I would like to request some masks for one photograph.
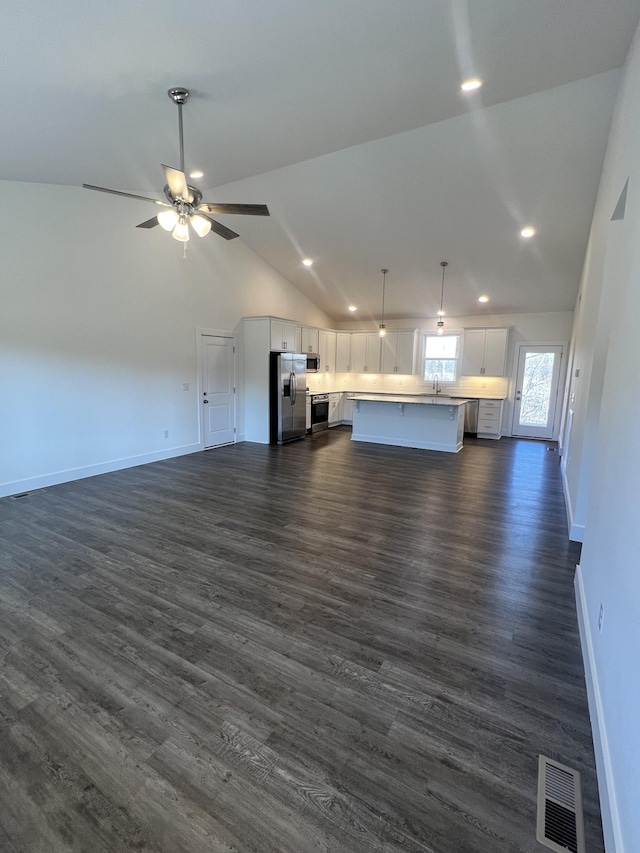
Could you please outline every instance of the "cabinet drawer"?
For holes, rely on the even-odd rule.
[[[478,419],[477,432],[480,433],[486,433],[499,434],[499,422],[495,420]]]
[[[499,420],[500,415],[500,411],[496,409],[490,409],[484,410],[481,408],[479,408],[478,417],[479,419],[490,420]]]
[[[479,406],[480,410],[485,409],[494,408],[499,409],[502,404],[502,400],[480,400]]]

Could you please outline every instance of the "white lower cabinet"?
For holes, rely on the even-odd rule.
[[[342,393],[329,393],[329,414],[328,421],[330,427],[342,423]]]
[[[500,439],[501,435],[502,400],[496,399],[482,399],[479,401],[478,412],[477,437],[481,438]]]
[[[347,394],[343,394],[343,411],[342,416],[343,423],[352,424],[353,418],[353,401]]]

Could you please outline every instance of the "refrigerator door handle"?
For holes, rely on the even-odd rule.
[[[291,407],[295,405],[297,394],[297,380],[295,372],[292,369],[290,376],[290,389],[291,387],[290,395],[290,399]]]

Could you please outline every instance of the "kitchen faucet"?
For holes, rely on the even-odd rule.
[[[441,390],[439,383],[439,379],[437,374],[434,374],[433,379],[433,389],[437,395],[438,394],[442,391]]]

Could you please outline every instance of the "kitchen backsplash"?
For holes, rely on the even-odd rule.
[[[334,391],[349,391],[370,392],[368,391],[411,393],[428,393],[430,388],[418,382],[418,377],[411,375],[379,374],[365,373],[361,374],[353,373],[338,374],[314,373],[307,375],[307,385],[311,391],[319,393]],[[503,398],[507,397],[508,383],[507,378],[489,377],[480,376],[478,377],[463,377],[460,382],[459,389],[451,393],[481,398]]]

